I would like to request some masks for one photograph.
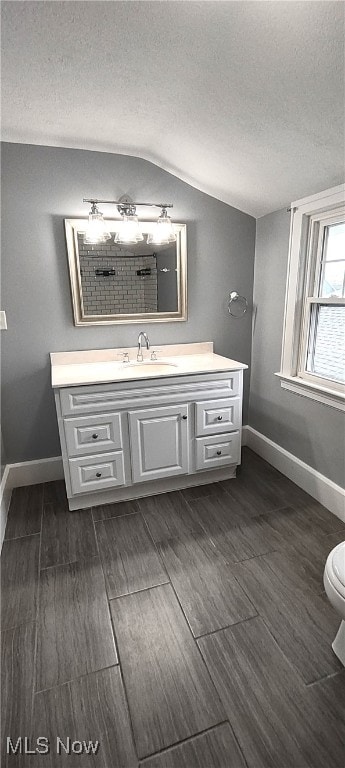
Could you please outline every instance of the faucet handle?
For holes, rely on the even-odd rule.
[[[160,349],[156,349],[151,351],[150,359],[154,361],[155,360],[157,360],[157,352],[158,352],[162,351]]]
[[[122,362],[124,363],[128,363],[129,361],[129,353],[127,352],[123,352],[119,353],[122,355]]]

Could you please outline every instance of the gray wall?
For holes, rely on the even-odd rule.
[[[134,157],[86,151],[13,144],[2,144],[2,270],[3,292],[2,307],[7,313],[8,328],[2,344],[3,406],[2,427],[8,462],[15,462],[59,455],[60,449],[53,396],[50,385],[49,352],[135,345],[139,329],[148,331],[152,344],[213,340],[217,352],[249,364],[251,351],[251,326],[249,314],[242,321],[231,319],[227,312],[227,298],[229,291],[236,289],[251,300],[253,277],[255,219],[200,192],[150,163]],[[132,199],[174,202],[173,219],[187,224],[188,242],[188,290],[189,316],[187,322],[125,325],[83,328],[74,328],[63,224],[63,218],[87,216],[87,206],[82,203],[82,197],[118,198],[127,193]],[[247,418],[248,371],[245,375],[245,397],[244,422]]]
[[[7,462],[6,461],[6,454],[4,445],[3,440],[1,428],[0,429],[0,454],[1,460],[0,479],[1,481],[5,468]]]
[[[251,426],[341,486],[344,484],[344,419],[342,413],[332,408],[282,389],[279,380],[273,373],[280,370],[280,364],[287,265],[290,216],[284,209],[257,220],[254,290],[255,317],[252,350],[249,420]]]

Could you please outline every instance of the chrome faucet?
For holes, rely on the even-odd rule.
[[[144,338],[146,345],[147,350],[149,350],[150,346],[149,338],[145,332],[140,332],[138,336],[138,346],[137,359],[138,363],[143,361],[142,346],[142,337]]]

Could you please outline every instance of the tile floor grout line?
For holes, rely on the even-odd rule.
[[[30,726],[32,731],[34,724],[34,714],[35,694],[37,675],[37,662],[38,654],[39,632],[40,627],[39,625],[40,609],[41,587],[41,579],[40,575],[41,571],[40,567],[41,563],[42,540],[43,528],[44,500],[44,488],[43,486],[42,497],[42,503],[40,521],[41,519],[39,549],[38,557],[37,580],[37,597],[36,614],[35,625],[36,623],[35,632],[35,640],[33,666],[33,680],[31,698]]]
[[[160,552],[151,532],[147,521],[145,517],[145,513],[144,512],[140,512],[141,515],[150,540],[151,541],[158,558],[167,576],[168,582],[165,583],[171,583],[171,579],[164,562]]]
[[[268,551],[267,552],[254,555],[252,555],[241,560],[231,561],[228,562],[228,565],[231,567],[250,561],[259,557],[264,557],[271,554],[282,551],[279,549],[272,549]]]
[[[108,593],[107,591],[107,596],[108,602],[112,602],[114,600],[125,597],[128,597],[132,595],[141,593],[142,592],[148,591],[151,589],[169,584],[171,584],[170,583],[169,579],[168,581],[159,582],[158,584],[153,584],[147,587],[145,587],[121,594],[122,595],[116,595],[113,597],[109,597]]]
[[[65,685],[68,685],[74,682],[82,679],[99,673],[105,670],[119,667],[119,663],[115,663],[98,669],[89,671],[65,681],[56,684],[47,688],[40,689],[34,691],[34,696],[53,690],[57,688],[60,688]]]
[[[35,536],[40,536],[41,534],[41,530],[28,534],[24,534],[20,536],[13,537],[7,538],[5,537],[3,541],[3,544],[7,543],[5,542],[17,541],[24,538],[29,538]]]
[[[259,613],[257,614],[235,622],[233,624],[229,624],[223,627],[204,633],[200,635],[193,635],[194,639],[196,642],[199,640],[224,631],[232,628],[244,623],[254,620],[256,620],[261,617]]]
[[[97,551],[103,577],[104,585],[104,591],[108,609],[109,617],[110,624],[114,642],[116,656],[118,665],[120,663],[119,659],[119,655],[118,646],[114,629],[110,606],[110,601],[108,595],[107,580],[106,582],[105,572],[101,555],[99,543],[97,535],[95,522],[92,516],[92,510],[91,512],[91,516],[96,544]]]
[[[158,588],[162,586],[171,585],[171,581],[167,581],[165,582],[164,582],[139,589],[132,592],[126,593],[110,598],[108,596],[108,601],[109,603],[114,601],[117,600],[121,599],[145,592]]]
[[[323,682],[338,676],[339,675],[344,675],[345,673],[345,669],[343,668],[342,668],[322,677],[315,680],[309,683],[305,683],[306,688],[309,689],[313,687],[313,686],[322,685]]]
[[[139,766],[139,758],[135,736],[133,721],[129,702],[129,698],[127,692],[127,688],[122,668],[121,657],[119,646],[119,643],[117,638],[114,620],[109,606],[110,617],[114,639],[117,650],[118,664],[119,669],[124,692],[125,699],[127,706],[130,728],[132,740],[134,750],[137,757],[138,764]]]
[[[97,520],[93,519],[94,524],[96,525],[96,524],[105,522],[109,520],[122,518],[129,517],[134,515],[141,514],[140,510],[124,513],[120,515],[112,515],[108,517],[99,519]],[[86,510],[82,510],[80,511],[84,511]],[[92,511],[92,506],[91,509]]]
[[[192,740],[197,739],[208,733],[213,731],[222,726],[228,724],[232,728],[228,718],[218,723],[189,736],[157,751],[149,754],[142,758],[139,758],[139,765],[145,766],[145,762],[157,756],[162,755]]]
[[[40,573],[50,570],[54,568],[60,568],[65,566],[77,564],[78,563],[85,564],[91,561],[96,559],[100,559],[100,557],[97,553],[96,555],[92,555],[86,558],[78,558],[68,561],[54,564],[54,565],[45,566],[45,567],[40,569]]]

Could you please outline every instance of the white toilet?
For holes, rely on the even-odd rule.
[[[332,645],[333,651],[345,667],[345,541],[339,544],[329,553],[324,570],[324,584],[326,593],[331,603],[342,619],[339,629]]]

